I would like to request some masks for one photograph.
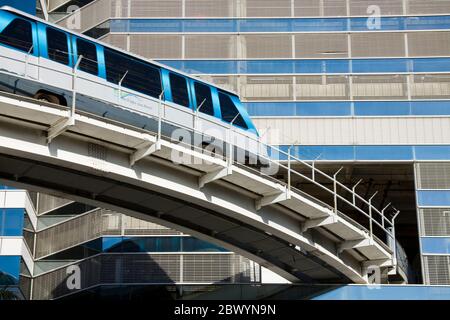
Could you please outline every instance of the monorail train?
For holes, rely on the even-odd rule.
[[[148,128],[155,126],[154,118],[161,115],[164,122],[172,124],[164,128],[177,126],[187,128],[195,126],[206,132],[216,132],[213,136],[225,137],[232,130],[232,144],[253,154],[260,154],[260,144],[252,143],[258,139],[258,133],[255,127],[237,95],[230,91],[158,63],[148,60],[45,21],[9,7],[0,7],[0,90],[12,92],[63,105],[71,105],[74,87],[74,72],[76,67],[76,105],[77,109],[116,119],[136,126]],[[160,97],[164,102],[161,110]]]

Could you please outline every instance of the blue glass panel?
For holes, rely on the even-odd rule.
[[[416,72],[437,72],[450,71],[450,59],[448,58],[422,58],[420,59],[412,59],[413,67],[413,71]]]
[[[292,19],[243,19],[238,21],[238,28],[239,32],[252,32],[256,31],[273,32],[290,32],[292,29]]]
[[[0,236],[20,236],[23,234],[24,214],[24,209],[0,209]]]
[[[296,72],[295,65],[294,61],[290,60],[250,60],[246,61],[238,61],[238,73],[256,74],[279,73],[292,73]]]
[[[195,238],[189,237],[184,237],[186,238],[182,238],[182,251],[187,252],[227,252],[227,250],[215,245]]]
[[[416,115],[450,115],[450,101],[415,101],[411,102],[411,114]]]
[[[415,149],[415,156],[416,160],[450,160],[450,146],[416,146]]]
[[[434,254],[450,254],[450,237],[422,237],[421,239],[422,251],[423,253]]]
[[[431,191],[425,190],[418,190],[417,193],[418,202],[419,206],[450,206],[450,191],[435,190]]]
[[[316,18],[306,18],[304,19],[293,19],[292,24],[292,31],[348,31],[348,20],[345,18],[332,18],[328,19]]]
[[[410,115],[411,113],[410,106],[410,102],[404,101],[406,102],[394,102],[390,101],[382,102],[373,102],[369,101],[367,102],[363,102],[357,101],[359,102],[354,102],[354,111],[355,115],[360,116],[366,116],[389,115],[393,116],[400,115]]]
[[[305,18],[271,19],[267,18],[261,19],[156,19],[130,19],[132,20],[121,19],[111,20],[110,27],[112,32],[221,32],[276,32],[309,31],[313,32],[318,31],[364,31],[366,32],[384,30],[420,30],[443,29],[450,29],[450,16],[423,16],[419,17],[381,17],[379,27],[374,27],[375,19],[359,18]]]
[[[251,116],[347,116],[351,115],[351,102],[275,102],[254,102],[250,103],[243,103]]]
[[[183,25],[182,32],[237,32],[237,27],[238,21],[230,19],[212,19],[208,20],[202,19],[194,20],[187,20],[183,21]]]
[[[10,187],[11,186],[0,185],[0,190],[16,190],[16,188]]]
[[[21,256],[0,256],[0,285],[14,285],[18,284],[20,272],[20,268]]]
[[[402,18],[396,17],[382,17],[379,21],[380,23],[379,28],[374,28],[374,22],[377,22],[373,19],[363,18],[354,18],[350,19],[350,27],[352,31],[366,31],[389,30],[404,30],[404,22]]]
[[[296,115],[303,116],[347,116],[351,115],[351,102],[307,102],[303,103],[297,103],[296,111]]]
[[[408,72],[408,61],[405,59],[356,59],[351,62],[352,66],[352,71],[355,73],[378,73],[385,72],[389,73],[394,72]]]
[[[275,102],[273,103],[265,102],[260,103],[244,103],[244,107],[246,107],[248,112],[251,116],[296,116],[296,103],[291,102],[283,103],[279,103]]]
[[[102,239],[102,248],[104,252],[120,252],[122,251],[121,244],[124,239],[123,237],[105,237],[103,238]]]
[[[294,149],[293,155],[303,160],[312,160],[316,159],[321,160],[354,160],[354,146],[296,146]]]
[[[448,29],[450,26],[450,16],[425,16],[423,17],[408,17],[404,18],[406,27],[406,29],[411,30],[419,30],[442,29]]]
[[[355,146],[355,159],[358,160],[413,160],[413,151],[411,146]]]
[[[325,293],[313,298],[315,300],[450,300],[450,286],[431,286],[397,285],[379,285],[375,286],[353,285],[346,285]]]

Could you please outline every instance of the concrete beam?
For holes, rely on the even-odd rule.
[[[313,219],[306,220],[302,225],[302,232],[304,232],[311,228],[315,228],[328,225],[337,223],[339,222],[338,217],[336,214],[331,214],[330,216],[321,218]]]
[[[365,238],[367,239],[352,240],[343,242],[339,245],[338,246],[338,252],[341,253],[346,250],[354,249],[358,248],[371,246],[374,245],[374,240],[370,238]]]
[[[207,173],[199,177],[199,187],[202,188],[208,183],[218,180],[222,178],[231,174],[232,174],[232,168],[230,167],[226,167],[218,170]]]
[[[161,150],[161,144],[160,140],[155,142],[150,142],[144,147],[137,149],[137,151],[130,155],[130,165],[134,167],[135,163],[144,158],[152,154],[157,151]]]
[[[288,200],[291,198],[290,192],[286,190],[285,192],[268,195],[261,197],[260,198],[255,200],[255,204],[256,210],[260,210],[262,207],[266,206],[280,202]]]
[[[71,127],[75,125],[75,121],[74,117],[71,117],[67,118],[63,118],[57,121],[52,125],[50,127],[47,132],[47,144],[51,143],[52,140],[66,131]]]

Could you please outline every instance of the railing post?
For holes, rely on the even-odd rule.
[[[374,239],[373,238],[373,224],[372,207],[372,199],[377,195],[378,191],[376,191],[368,201],[369,205],[369,232],[370,238]]]
[[[72,103],[71,114],[72,118],[75,114],[76,108],[76,98],[77,92],[76,87],[77,75],[77,71],[81,62],[84,56],[80,55],[77,60],[76,64],[74,65],[73,72],[73,79],[72,88],[73,92],[72,97]]]
[[[333,176],[333,182],[334,200],[334,211],[337,216],[338,213],[338,205],[337,188],[337,175],[341,172],[344,167],[341,167]]]
[[[291,191],[291,150],[293,146],[292,144],[288,149],[288,188],[289,194]]]
[[[384,207],[381,211],[382,221],[382,226],[384,230],[385,227],[385,217],[384,213],[387,208],[392,204],[390,203]]]
[[[161,141],[162,131],[162,100],[164,96],[164,91],[163,89],[160,95],[159,94],[158,112],[158,123],[157,140],[160,141]]]
[[[195,135],[195,129],[196,131],[199,116],[199,112],[201,108],[206,101],[206,98],[205,98],[196,109],[194,115],[194,121],[193,125],[194,133]]]
[[[25,59],[25,65],[24,76],[27,77],[28,77],[28,70],[29,60],[29,56],[31,53],[34,47],[34,45],[32,45],[28,51]]]
[[[312,162],[312,180],[315,181],[315,162],[322,156],[322,152],[321,154],[318,154],[320,155],[316,157]]]
[[[364,179],[360,179],[352,188],[352,194],[353,206],[357,207],[356,206],[356,188],[363,180]]]
[[[229,165],[230,168],[234,162],[234,147],[232,143],[234,136],[233,125],[235,121],[236,121],[240,114],[238,113],[237,113],[230,123],[230,126],[228,131],[227,131],[229,136],[228,143],[230,151],[230,155],[228,159],[229,161],[228,165]]]
[[[397,263],[397,249],[396,234],[395,225],[395,221],[400,212],[400,210],[394,208],[395,211],[396,209],[396,212],[393,217],[392,220],[392,230],[393,246],[392,251],[393,249],[393,256],[394,264],[396,267]]]
[[[119,88],[118,97],[118,101],[119,105],[121,104],[122,94],[122,84],[127,75],[129,71],[127,70],[120,80],[118,84]]]

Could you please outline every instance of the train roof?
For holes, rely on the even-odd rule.
[[[204,83],[239,97],[239,95],[235,91],[227,89],[211,82],[188,74],[185,72],[178,70],[174,68],[144,57],[130,52],[114,46],[101,42],[96,39],[74,31],[56,24],[42,19],[36,16],[31,15],[9,6],[1,6],[0,10],[8,11],[16,14],[42,23],[63,30],[68,33],[72,34],[84,39],[98,43],[103,46],[122,53],[135,58],[174,72],[180,74],[184,76]]]

